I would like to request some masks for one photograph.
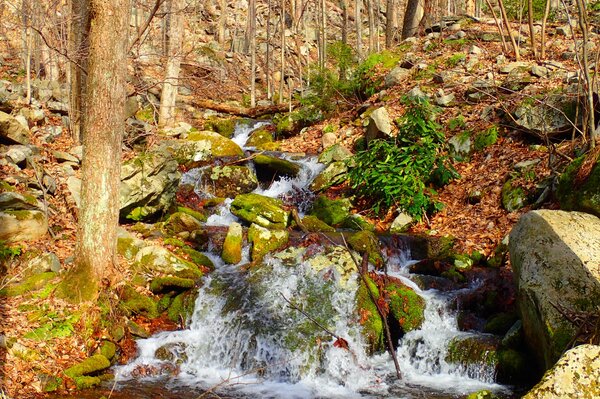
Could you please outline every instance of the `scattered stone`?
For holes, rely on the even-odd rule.
[[[29,144],[29,130],[24,126],[14,117],[10,115],[0,111],[0,142],[5,142],[9,144],[20,144],[25,145]]]
[[[24,241],[34,241],[41,238],[46,235],[48,228],[48,220],[43,212],[35,210],[5,210],[0,213],[0,240],[11,242]]]
[[[411,226],[414,221],[413,217],[408,214],[404,212],[400,212],[398,216],[394,220],[389,228],[389,232],[393,234],[397,234],[404,233]]]
[[[135,256],[135,260],[137,267],[143,270],[148,271],[157,275],[170,275],[182,278],[189,278],[195,281],[199,280],[203,275],[198,266],[193,263],[178,257],[164,247],[157,245],[152,245],[141,248]]]
[[[49,101],[46,105],[49,111],[56,114],[63,115],[67,115],[69,111],[69,106],[65,103],[57,101]]]
[[[297,176],[300,171],[300,166],[296,163],[280,158],[263,154],[259,154],[254,157],[253,161],[257,169],[264,168],[268,169],[277,174],[286,176],[293,177]]]
[[[57,162],[61,163],[66,162],[78,163],[80,162],[79,158],[67,152],[57,150],[52,152],[53,155],[57,161]]]
[[[509,212],[514,212],[522,208],[529,203],[527,194],[523,188],[515,184],[512,179],[504,184],[502,188],[501,195],[501,199],[503,208]]]
[[[318,160],[319,162],[327,165],[333,162],[340,161],[345,161],[353,155],[350,151],[340,144],[336,144],[332,146],[325,149],[319,156]]]
[[[529,69],[530,67],[530,63],[522,61],[514,61],[516,62],[511,62],[504,65],[499,69],[499,72],[503,74],[508,74],[518,69]]]
[[[322,145],[323,149],[329,148],[330,147],[336,144],[337,140],[337,136],[336,134],[332,132],[327,132],[329,133],[324,133],[322,137]]]
[[[531,169],[537,165],[542,161],[538,158],[534,158],[536,159],[527,160],[516,163],[513,168],[517,171],[520,172],[524,172]]]
[[[578,178],[578,172],[584,161],[584,157],[579,157],[571,163],[560,177],[556,195],[563,210],[576,210],[593,214],[600,217],[600,183],[600,162],[598,159],[593,166],[587,178],[582,182],[576,182]]]
[[[347,178],[348,167],[345,162],[338,161],[330,163],[322,172],[317,175],[309,187],[310,190],[316,193],[321,192],[333,186],[343,183]]]
[[[390,71],[385,77],[384,82],[384,88],[390,88],[403,82],[406,78],[410,76],[411,72],[410,69],[403,68],[402,66],[397,66]]]
[[[304,227],[310,232],[335,232],[335,229],[319,219],[315,216],[311,215],[307,215],[303,217],[301,221]]]
[[[51,252],[36,257],[32,259],[28,263],[28,268],[30,273],[35,274],[49,272],[53,272],[58,273],[61,269],[61,264],[59,259],[57,255]]]
[[[366,134],[365,136],[368,142],[378,138],[383,138],[391,136],[392,132],[392,127],[389,115],[387,109],[384,107],[380,107],[372,112],[369,118],[369,122],[367,128]]]
[[[438,106],[446,107],[450,106],[454,104],[455,97],[454,93],[445,94],[443,89],[439,89],[435,97],[435,101]]]
[[[96,354],[86,359],[79,363],[72,366],[64,371],[65,375],[73,379],[80,376],[88,375],[96,373],[104,370],[110,367],[110,361],[104,356],[100,354]]]
[[[315,200],[309,213],[327,224],[331,226],[337,226],[342,224],[347,219],[350,214],[349,212],[351,205],[349,200],[345,199],[330,200],[326,196],[322,195]]]
[[[544,78],[542,77],[547,77],[549,74],[549,69],[545,67],[537,65],[532,66],[531,70],[531,74],[537,77]]]
[[[479,55],[483,54],[483,50],[479,47],[475,45],[472,45],[469,50],[469,53],[475,55]]]
[[[449,152],[450,156],[456,160],[460,162],[464,161],[468,161],[472,152],[472,143],[471,138],[468,132],[464,132],[454,136],[448,140]]]
[[[196,181],[197,186],[202,188],[201,190],[204,195],[212,196],[222,198],[233,198],[237,195],[251,192],[258,187],[258,182],[257,177],[254,171],[246,166],[228,165],[224,166],[211,166],[204,168],[198,169],[199,175]]]
[[[128,320],[126,324],[129,331],[132,335],[141,338],[149,338],[151,334],[150,333],[150,332],[140,325],[131,320]]]

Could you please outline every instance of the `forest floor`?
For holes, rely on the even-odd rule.
[[[443,109],[439,116],[440,123],[446,127],[449,120],[462,114],[468,128],[473,131],[483,130],[494,124],[499,126],[499,140],[494,144],[474,154],[469,161],[453,163],[461,177],[438,190],[438,200],[444,204],[443,210],[430,216],[411,228],[410,233],[429,234],[439,236],[450,235],[456,238],[456,251],[467,253],[479,251],[486,255],[492,254],[497,245],[504,239],[520,216],[532,208],[527,206],[515,212],[508,212],[501,205],[501,188],[512,173],[516,162],[537,159],[541,161],[534,167],[535,181],[521,178],[522,186],[530,186],[551,175],[556,167],[550,149],[538,139],[516,131],[496,117],[484,121],[481,117],[485,107],[492,106],[496,109],[506,109],[513,102],[523,98],[518,92],[500,99],[491,99],[478,104],[459,104]],[[89,315],[65,324],[65,337],[55,337],[52,341],[20,340],[18,350],[7,350],[5,345],[0,345],[0,389],[12,398],[43,397],[41,375],[60,375],[64,369],[83,359],[95,350],[103,332],[98,332],[87,343],[78,330],[86,325],[86,317],[94,317],[94,308],[92,304]],[[41,149],[40,167],[57,180],[56,194],[45,197],[50,207],[49,220],[51,235],[40,241],[18,244],[22,253],[39,253],[52,252],[58,255],[64,268],[68,268],[72,263],[76,237],[77,210],[66,185],[67,177],[52,155],[53,151],[67,151],[74,146],[66,130],[55,142],[47,143],[33,133],[32,143]],[[22,337],[33,330],[78,310],[47,293],[47,295],[4,297],[0,299],[0,337]],[[282,140],[281,150],[315,154],[321,150],[323,130],[326,125],[341,125],[357,117],[354,108],[336,114],[296,135]],[[403,108],[399,98],[415,86],[415,80],[407,78],[405,82],[388,90],[383,101],[377,95],[367,101],[371,105],[385,105],[392,118],[401,115]],[[423,50],[425,39],[421,38],[413,48],[415,53],[427,63],[441,65],[455,53],[464,50],[439,39],[439,50],[435,52]],[[495,69],[496,56],[501,52],[499,43],[472,41],[484,50],[481,60],[485,67],[480,71],[463,73],[482,76]],[[381,231],[386,231],[395,215],[393,211],[376,215],[369,211],[368,202],[362,202],[365,207],[354,209],[376,224]],[[0,287],[19,279],[23,272],[19,256],[15,256],[8,264],[8,276],[2,279]],[[554,37],[549,42],[549,59],[560,59],[568,44],[566,40]],[[0,178],[20,190],[25,191],[25,182],[12,177],[12,170],[0,165]],[[483,31],[495,31],[492,24],[471,24],[465,30],[470,38]],[[0,70],[0,79],[12,79],[18,66],[6,61]],[[540,93],[563,83],[549,78],[534,82]],[[354,129],[352,134],[341,137],[340,141],[349,148],[362,133],[362,129]],[[569,154],[577,143],[569,139],[554,145],[561,153]],[[431,77],[418,83],[432,90],[437,87]],[[475,204],[468,200],[474,192],[482,193],[481,200]],[[37,178],[35,167],[22,170],[33,179]],[[459,85],[445,88],[457,93],[464,92],[465,88]],[[557,208],[551,198],[541,206],[545,208]],[[59,125],[61,120],[49,118],[46,123]],[[225,94],[243,91],[241,84]],[[210,97],[210,93],[198,91],[194,95]],[[561,60],[569,68],[574,68],[572,64]],[[36,353],[35,358],[28,357],[27,353]],[[217,86],[209,83],[203,88]],[[530,55],[525,58],[534,63]],[[455,132],[447,131],[448,137]],[[26,311],[36,309],[44,311]]]

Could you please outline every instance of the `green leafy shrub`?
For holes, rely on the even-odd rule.
[[[475,137],[474,142],[474,146],[477,151],[479,151],[487,147],[496,143],[498,139],[498,131],[496,125],[478,133]]]
[[[446,65],[450,67],[455,67],[462,62],[466,61],[466,55],[463,53],[455,53],[446,60]]]
[[[369,55],[357,68],[353,78],[357,96],[363,100],[375,94],[379,89],[382,86],[384,77],[382,72],[390,70],[397,65],[400,60],[400,56],[387,50],[382,52]]]
[[[357,190],[359,194],[374,199],[373,209],[377,213],[382,206],[389,207],[395,205],[419,220],[425,212],[431,212],[441,209],[442,204],[434,200],[435,192],[429,183],[445,183],[459,176],[454,169],[448,165],[446,156],[441,154],[445,140],[440,126],[435,122],[433,109],[425,98],[417,97],[407,97],[402,100],[407,108],[398,123],[400,133],[393,139],[384,139],[372,140],[366,150],[359,152],[348,161],[350,182],[352,187]]]

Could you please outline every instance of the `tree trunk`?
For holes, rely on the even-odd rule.
[[[181,54],[183,38],[184,24],[184,10],[185,4],[184,0],[172,0],[171,9],[168,37],[167,62],[164,81],[161,94],[161,98],[159,112],[159,126],[164,127],[168,127],[174,125],[176,114],[176,101],[178,92],[180,67],[182,54]]]
[[[267,4],[268,10],[267,10],[266,33],[266,53],[265,70],[265,74],[267,90],[267,99],[271,101],[272,95],[272,83],[270,72],[271,74],[271,42],[270,44],[271,36],[271,19],[272,11],[271,0],[268,0]]]
[[[386,3],[386,48],[389,49],[392,47],[394,38],[395,28],[395,0],[387,0]]]
[[[321,61],[321,68],[325,68],[326,61],[327,55],[327,9],[325,0],[321,0],[321,27],[322,37],[321,44],[322,48],[321,52],[322,56]]]
[[[533,6],[533,0],[528,0],[528,23],[529,27],[530,35],[531,46],[534,57],[537,61],[538,55],[536,45],[534,29]]]
[[[341,0],[342,16],[342,27],[341,40],[344,45],[348,44],[348,0]]]
[[[403,20],[402,37],[403,40],[416,34],[418,26],[417,16],[419,7],[419,0],[408,0]]]
[[[84,135],[82,129],[85,110],[86,75],[82,68],[87,68],[88,46],[88,35],[90,27],[89,0],[71,0],[71,13],[69,35],[69,51],[70,57],[74,62],[69,63],[70,75],[70,80],[69,103],[70,101],[69,114],[71,135],[75,143],[81,143]]]
[[[356,37],[357,41],[356,46],[357,56],[360,61],[363,57],[362,50],[362,20],[361,5],[363,0],[355,0],[355,15],[356,33]]]
[[[88,77],[88,96],[84,129],[82,176],[81,207],[79,215],[79,226],[75,265],[65,277],[58,292],[68,299],[77,302],[96,299],[101,287],[114,281],[115,270],[118,219],[119,213],[119,193],[122,137],[124,129],[129,15],[131,9],[129,0],[91,0],[90,5],[91,26],[89,38],[90,46]]]
[[[249,0],[248,6],[248,10],[250,42],[251,67],[250,80],[250,106],[255,108],[256,104],[256,7],[255,0]]]
[[[507,16],[506,10],[504,6],[503,0],[498,0],[499,5],[501,13],[502,19],[508,34],[515,54],[515,60],[518,61],[520,60],[520,53],[518,45],[512,33],[512,30],[510,26],[509,20]]]
[[[369,35],[369,53],[373,53],[377,51],[376,25],[375,14],[374,0],[367,0],[368,13]]]
[[[285,48],[286,44],[285,37],[285,32],[286,28],[285,21],[285,0],[280,0],[280,13],[281,11],[280,19],[281,27],[280,25],[281,33],[281,41],[280,64],[280,70],[279,93],[279,103],[283,103],[283,99],[285,74]]]
[[[546,32],[547,20],[549,13],[551,0],[546,0],[545,8],[542,21],[541,32],[541,36],[540,41],[541,45],[540,52],[540,60],[545,60],[546,50],[545,44],[546,38]]]
[[[227,8],[227,0],[219,0],[220,12],[219,18],[218,37],[219,44],[220,44],[222,49],[224,49],[225,41],[226,24],[227,16],[226,8]]]

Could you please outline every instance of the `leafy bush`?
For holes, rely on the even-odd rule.
[[[350,182],[352,187],[357,190],[359,194],[374,199],[373,210],[378,213],[382,206],[389,207],[395,205],[419,220],[425,212],[440,210],[442,205],[434,200],[435,192],[429,183],[438,183],[445,184],[459,175],[447,162],[447,157],[440,154],[445,141],[440,127],[433,119],[434,114],[433,109],[425,98],[417,97],[407,97],[402,100],[407,107],[399,122],[399,133],[395,138],[372,140],[366,150],[359,152],[348,161]]]
[[[357,68],[354,74],[353,78],[357,96],[364,100],[365,99],[375,94],[379,89],[382,86],[384,77],[381,72],[390,70],[397,65],[400,60],[400,56],[387,50],[382,52],[369,55]]]
[[[487,147],[496,143],[498,139],[498,131],[496,126],[492,126],[485,130],[478,133],[475,137],[474,142],[474,146],[477,151],[479,151]]]

